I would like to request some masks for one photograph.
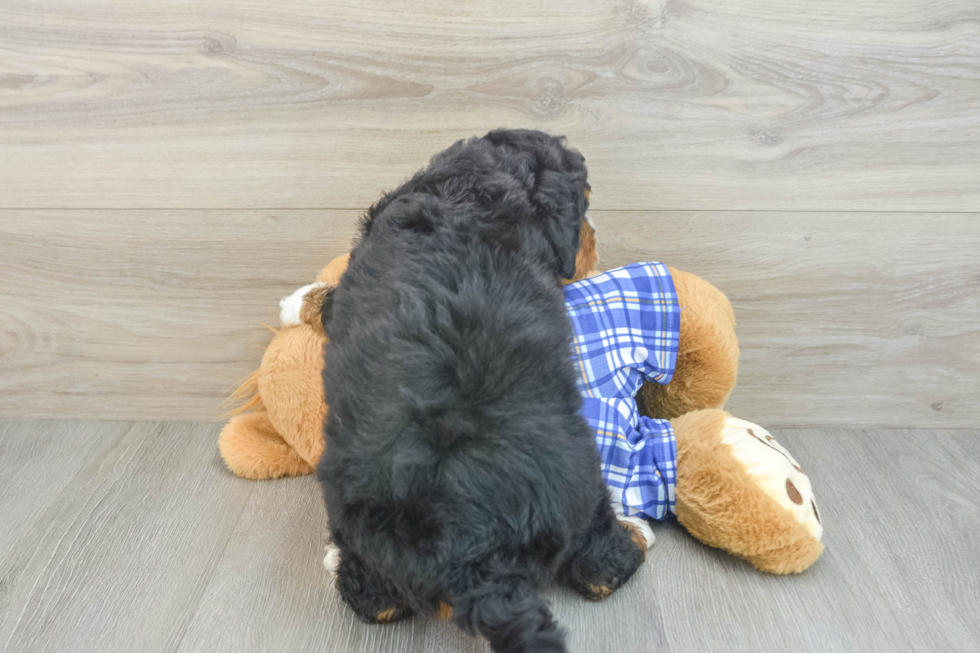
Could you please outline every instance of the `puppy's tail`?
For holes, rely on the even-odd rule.
[[[508,579],[489,582],[453,600],[453,619],[458,626],[470,633],[486,637],[494,653],[566,653],[564,633],[554,620],[547,604],[538,591],[528,582]]]

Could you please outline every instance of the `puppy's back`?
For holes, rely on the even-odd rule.
[[[332,531],[341,551],[353,551],[397,589],[413,609],[424,611],[447,599],[455,607],[457,623],[494,641],[549,642],[560,649],[562,638],[537,590],[601,505],[608,509],[591,434],[578,412],[580,402],[570,362],[571,333],[557,277],[573,272],[584,205],[585,174],[580,162],[542,134],[518,135],[476,144],[472,153],[460,146],[373,208],[348,269],[331,302],[324,382],[328,404],[327,447],[319,468]],[[521,152],[529,175],[519,180],[493,156],[525,140],[546,150]],[[464,172],[455,178],[446,158]]]
[[[547,272],[517,256],[488,250],[468,242],[441,245],[438,251],[398,247],[394,257],[388,247],[373,250],[389,259],[383,267],[371,251],[355,258],[334,298],[324,385],[330,406],[325,476],[337,489],[340,505],[426,506],[441,519],[437,534],[431,523],[411,547],[450,554],[455,547],[480,553],[511,542],[494,540],[495,528],[504,541],[530,524],[537,529],[562,530],[565,525],[551,526],[546,522],[576,519],[567,506],[575,505],[575,471],[596,464],[581,455],[581,444],[595,458],[590,434],[578,414],[579,398],[569,362],[570,333],[560,289]]]

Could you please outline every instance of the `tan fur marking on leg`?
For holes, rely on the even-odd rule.
[[[647,544],[646,539],[638,527],[626,521],[623,521],[619,523],[628,531],[632,541],[643,553],[645,559],[647,548]]]
[[[378,623],[388,623],[394,620],[396,616],[397,610],[394,608],[389,608],[389,609],[382,611],[377,614],[375,618]]]
[[[615,590],[605,586],[590,585],[590,590],[591,594],[589,599],[596,602],[602,601],[609,597]]]
[[[439,603],[439,615],[441,619],[446,620],[451,620],[453,616],[453,607],[445,603]]]

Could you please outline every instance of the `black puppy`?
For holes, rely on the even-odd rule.
[[[459,627],[487,638],[495,651],[565,651],[564,639],[538,589],[555,574],[592,600],[603,599],[632,576],[645,554],[615,518],[602,478],[593,436],[582,417],[570,355],[571,332],[558,279],[575,276],[580,233],[587,206],[587,175],[583,157],[554,137],[535,131],[497,131],[458,143],[433,158],[428,166],[369,210],[342,282],[323,303],[323,322],[329,337],[323,381],[329,410],[325,426],[326,450],[318,469],[328,511],[332,540],[339,550],[338,585],[343,598],[360,617],[371,622],[389,621],[448,604]]]

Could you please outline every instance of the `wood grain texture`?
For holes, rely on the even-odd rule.
[[[339,651],[355,653],[396,652],[429,649],[408,645],[417,639],[424,639],[428,624],[425,620],[404,621],[379,630],[367,627],[344,605],[322,565],[327,536],[327,520],[319,487],[312,476],[256,484],[193,620],[182,639],[179,651]],[[248,615],[247,619],[235,619],[236,627],[228,628],[229,614]]]
[[[341,3],[310,0],[123,3],[118,0],[8,0],[0,9],[0,206],[20,208],[334,208],[365,207],[451,141],[501,126],[531,126],[567,134],[589,159],[597,209],[699,209],[980,211],[980,8],[974,0],[865,0],[815,5],[804,0],[743,0],[735,4],[693,0],[592,1],[406,2]]]
[[[123,422],[111,424],[88,422],[63,421],[47,423],[42,428],[33,422],[0,422],[0,469],[2,473],[2,490],[0,494],[0,511],[3,526],[0,530],[0,551],[8,551],[30,531],[37,528],[38,522],[53,504],[63,499],[65,492],[71,492],[83,471],[93,458],[100,457],[131,429],[131,425]],[[39,478],[46,479],[42,484],[37,482]]]
[[[654,259],[703,276],[729,295],[736,311],[742,354],[739,383],[728,405],[732,412],[771,427],[804,426],[973,427],[980,417],[980,218],[980,214],[596,212],[603,267]],[[311,280],[322,265],[348,248],[357,217],[354,211],[0,211],[0,416],[217,420],[227,391],[257,366],[270,334],[258,323],[277,324],[278,299]]]
[[[0,421],[0,479],[18,475],[28,450],[51,451],[81,442],[72,471],[59,464],[31,469],[33,492],[0,493],[0,519],[36,512],[36,522],[0,549],[0,651],[260,652],[269,651],[488,653],[487,645],[434,618],[417,618],[387,626],[364,625],[341,603],[320,563],[327,523],[317,485],[312,478],[254,482],[232,478],[216,456],[213,425]],[[595,605],[558,586],[546,590],[557,618],[569,631],[570,651],[583,653],[818,652],[976,651],[980,646],[980,626],[974,617],[980,608],[980,431],[807,429],[774,431],[811,477],[820,504],[827,548],[820,560],[803,575],[782,577],[760,574],[745,563],[698,543],[673,522],[654,525],[658,540],[638,574],[609,600]]]
[[[980,470],[974,461],[964,459],[956,438],[977,439],[978,432],[811,430],[778,431],[773,435],[794,454],[813,483],[824,524],[826,551],[814,567],[798,577],[779,577],[759,574],[719,551],[707,548],[670,525],[664,525],[678,551],[668,551],[656,586],[671,597],[671,617],[664,619],[672,649],[696,651],[971,651],[980,644],[980,630],[970,616],[980,605],[980,557],[976,541]]]
[[[596,217],[603,268],[653,258],[704,277],[728,295],[734,307],[741,350],[738,384],[726,409],[747,419],[784,428],[794,426],[975,427],[980,410],[980,215],[900,214],[661,213],[599,212]]]
[[[0,384],[0,416],[136,418],[217,420],[224,410],[220,402],[236,384],[257,367],[271,334],[261,324],[278,325],[279,299],[314,279],[321,268],[335,256],[348,251],[357,216],[352,212],[226,212],[150,211],[34,212],[0,211]]]
[[[71,423],[39,422],[30,429],[19,423],[3,435],[16,448],[35,446],[62,447],[84,463],[68,484],[57,466],[32,470],[31,489],[4,498],[4,522],[11,502],[17,511],[37,513],[33,525],[0,555],[0,647],[4,653],[27,651],[126,651],[173,650],[183,633],[253,487],[224,471],[215,447],[217,425],[131,423],[121,436],[117,423],[100,424],[102,441],[112,445],[99,450],[75,449]],[[20,475],[19,456],[0,457],[0,479]],[[57,501],[37,501],[37,496],[59,491]],[[92,426],[75,427],[84,432]]]

